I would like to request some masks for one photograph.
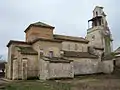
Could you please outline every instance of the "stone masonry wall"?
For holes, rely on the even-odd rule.
[[[71,63],[50,63],[49,66],[49,78],[73,78],[74,77],[73,68],[73,64]]]

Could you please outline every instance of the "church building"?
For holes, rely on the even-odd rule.
[[[91,26],[89,25],[87,32],[87,34],[85,38],[81,37],[76,37],[64,35],[58,35],[53,33],[55,27],[52,26],[44,23],[40,22],[33,23],[28,26],[24,32],[25,32],[25,41],[20,41],[10,40],[8,44],[7,43],[8,51],[8,62],[6,66],[6,78],[14,80],[21,79],[25,79],[33,77],[37,77],[44,80],[50,79],[63,78],[74,78],[75,75],[93,74],[98,73],[112,73],[113,71],[113,59],[109,57],[107,57],[111,54],[112,50],[112,36],[106,19],[106,15],[103,10],[103,7],[96,6],[94,10],[93,11],[93,15],[92,19],[88,20],[88,24],[89,23],[91,22]]]

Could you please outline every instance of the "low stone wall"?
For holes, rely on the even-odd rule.
[[[73,62],[68,62],[70,63],[66,62],[68,63],[57,62],[57,63],[47,61],[41,60],[42,65],[41,66],[40,75],[40,79],[46,80],[47,79],[54,79],[58,78],[56,79],[63,78],[73,78],[74,76],[73,66]]]
[[[114,69],[114,67],[113,60],[108,60],[100,62],[102,63],[102,72],[105,73],[112,73]]]
[[[91,59],[83,58],[78,60],[76,60],[78,59],[74,60],[74,74],[76,75],[87,74],[91,74],[98,73],[98,70],[100,73],[100,70],[97,69],[99,69],[98,65],[99,67],[98,63],[99,64],[98,60],[94,59]]]
[[[115,62],[115,66],[120,68],[120,57],[116,57]]]
[[[50,63],[49,66],[49,78],[73,78],[74,76],[73,68],[73,64],[71,63]]]
[[[74,75],[90,74],[101,73],[112,73],[114,68],[113,61],[112,60],[100,61],[98,59],[94,59],[84,58],[78,59],[76,58],[73,63],[74,63]]]

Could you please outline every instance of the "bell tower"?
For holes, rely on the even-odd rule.
[[[89,46],[92,46],[98,48],[103,48],[105,54],[107,54],[111,52],[112,50],[112,43],[113,39],[112,41],[112,36],[109,28],[108,25],[106,18],[106,15],[103,10],[103,7],[96,6],[94,10],[93,11],[93,18],[89,20],[88,21],[88,28],[86,38],[87,39],[89,40]],[[91,27],[90,27],[89,23],[90,24],[91,21]]]

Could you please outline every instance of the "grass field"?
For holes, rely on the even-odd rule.
[[[8,83],[3,86],[2,86],[0,90],[70,90],[70,84],[66,83],[62,83],[54,81],[48,81],[34,80],[29,80],[27,81],[15,81]]]
[[[35,80],[19,81],[14,81],[7,83],[3,85],[2,85],[0,90],[120,90],[120,76],[108,75],[88,75],[86,76],[80,76],[73,79],[59,80],[51,80],[45,81],[39,80]]]

